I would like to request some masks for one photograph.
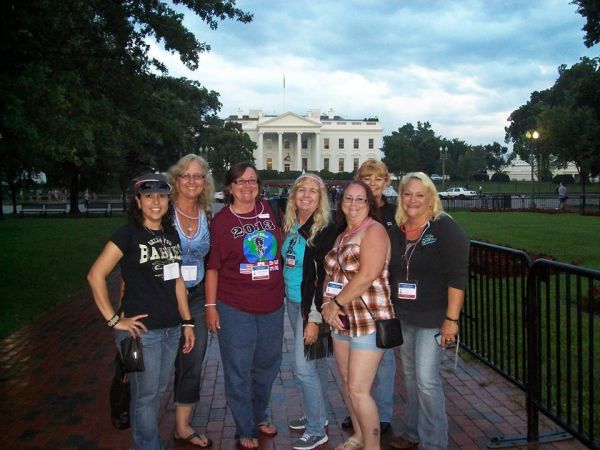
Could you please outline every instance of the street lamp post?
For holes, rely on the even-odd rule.
[[[539,134],[536,130],[532,130],[526,132],[525,136],[528,141],[530,153],[531,178],[531,208],[534,209],[536,205],[534,198],[534,142],[539,138]],[[531,140],[535,140],[532,142]]]
[[[440,158],[442,162],[442,173],[443,191],[447,190],[446,189],[446,184],[445,165],[445,161],[447,156],[448,148],[447,146],[444,147],[440,146],[439,148],[440,154]]]

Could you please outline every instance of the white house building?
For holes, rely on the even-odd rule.
[[[256,168],[282,171],[297,170],[310,170],[317,171],[325,169],[335,173],[344,171],[349,172],[355,170],[368,158],[380,159],[380,153],[383,143],[382,139],[383,127],[377,118],[371,119],[346,119],[335,114],[334,110],[329,110],[327,115],[322,115],[318,109],[310,109],[304,117],[289,111],[280,115],[264,115],[260,109],[251,109],[246,116],[241,111],[236,115],[229,116],[225,121],[241,123],[242,128],[257,145],[255,156]]]

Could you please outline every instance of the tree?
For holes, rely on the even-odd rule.
[[[585,32],[584,43],[588,48],[600,42],[600,5],[598,0],[572,0],[571,3],[578,6],[577,12],[584,17],[587,21],[582,30]]]
[[[422,171],[429,173],[434,170],[439,151],[437,145],[439,141],[436,137],[428,121],[424,123],[417,122],[417,129],[410,122],[400,128],[390,136],[384,136],[384,142],[382,150],[385,154],[384,161],[391,172],[398,175],[413,171]]]
[[[141,153],[145,150],[154,151],[154,159],[159,160],[164,148],[170,151],[191,139],[175,136],[185,130],[185,136],[194,135],[193,129],[202,125],[188,123],[196,114],[191,114],[185,98],[190,92],[184,93],[171,82],[157,92],[148,90],[150,74],[153,67],[163,74],[167,71],[162,63],[149,55],[148,39],[154,38],[172,53],[177,52],[185,65],[191,69],[197,68],[200,53],[209,50],[210,46],[199,41],[183,24],[183,15],[172,9],[168,2],[139,0],[106,2],[102,0],[41,0],[34,2],[8,0],[2,3],[3,10],[0,20],[0,56],[4,63],[0,71],[0,100],[0,122],[2,156],[11,155],[22,162],[43,161],[56,179],[70,186],[72,212],[77,212],[80,181],[88,173],[99,181],[110,172],[112,162],[123,160],[114,156],[127,152],[129,161],[153,159]],[[246,23],[253,17],[235,7],[235,0],[173,0],[174,5],[183,5],[195,13],[214,30],[218,21],[228,18]],[[170,127],[166,128],[157,117],[151,117],[140,97],[140,92],[153,94],[156,101],[168,108]],[[43,91],[37,99],[28,94],[28,89]],[[9,80],[23,88],[11,93]],[[40,108],[40,98],[53,100]],[[208,98],[205,102],[215,108],[215,98]],[[133,146],[139,149],[135,158],[130,158]],[[6,177],[10,168],[2,165],[1,170]],[[199,89],[197,95],[212,95]]]
[[[242,161],[254,161],[253,151],[258,147],[242,129],[241,124],[233,122],[227,122],[223,125],[214,125],[205,129],[204,138],[204,146],[208,162],[215,180],[223,181],[226,173],[233,164]]]

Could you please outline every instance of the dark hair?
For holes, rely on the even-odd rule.
[[[132,197],[128,210],[128,214],[131,220],[137,227],[142,228],[144,227],[144,218],[142,214],[141,209],[137,204],[136,199],[139,199],[140,195],[139,194]],[[174,211],[172,199],[169,195],[168,209],[161,219],[161,223],[163,230],[167,231],[171,231],[174,227]]]
[[[339,230],[344,230],[347,226],[347,221],[344,213],[342,209],[343,197],[350,186],[355,185],[361,186],[365,190],[369,209],[368,216],[381,223],[381,216],[379,207],[371,190],[367,184],[361,180],[355,180],[346,185],[338,201],[338,207],[336,213],[335,221]]]
[[[257,196],[255,200],[259,202],[260,198],[262,189],[262,181],[258,172],[254,164],[248,161],[243,161],[235,164],[229,169],[225,177],[225,185],[223,190],[225,203],[229,204],[233,203],[233,199],[231,193],[231,186],[233,182],[242,176],[245,171],[249,168],[253,169],[256,175],[257,183]]]

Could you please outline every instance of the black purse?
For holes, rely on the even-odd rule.
[[[115,360],[115,373],[110,387],[109,398],[110,402],[111,422],[116,429],[121,430],[130,428],[130,386],[120,353],[117,350]]]
[[[304,355],[307,360],[312,360],[324,358],[331,356],[333,353],[333,344],[330,327],[326,322],[322,321],[318,326],[319,328],[317,340],[312,344],[304,345]],[[306,326],[305,322],[304,326]]]
[[[388,319],[376,319],[370,310],[363,298],[360,296],[361,300],[374,321],[376,325],[376,347],[385,349],[397,347],[403,344],[403,338],[400,320],[396,318]],[[343,274],[346,279],[350,280],[345,271],[341,263],[338,258],[338,263]]]
[[[142,342],[140,337],[129,337],[121,341],[121,353],[123,360],[124,369],[126,373],[144,371],[143,350]]]

